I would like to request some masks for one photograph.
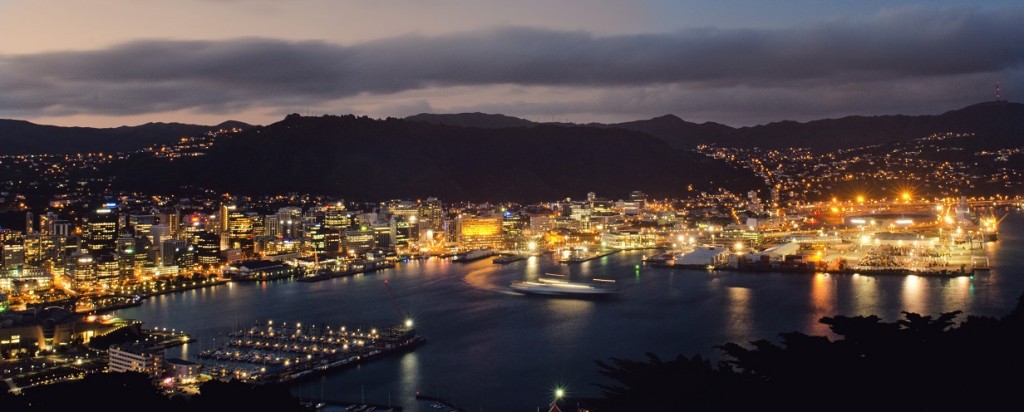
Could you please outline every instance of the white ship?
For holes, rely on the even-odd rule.
[[[602,279],[594,279],[593,283],[575,282],[562,279],[539,278],[535,281],[527,281],[515,282],[511,284],[512,290],[521,293],[531,295],[560,296],[566,297],[589,298],[608,297],[616,295],[620,293],[618,289],[614,287],[614,281]],[[548,276],[561,276],[559,275],[554,275],[548,274]]]

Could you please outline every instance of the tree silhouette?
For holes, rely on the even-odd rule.
[[[905,311],[899,321],[885,322],[876,316],[827,317],[820,320],[839,338],[835,340],[796,332],[781,333],[779,343],[763,340],[751,341],[749,347],[729,342],[718,347],[726,356],[715,367],[699,356],[690,358],[680,355],[668,363],[651,353],[646,354],[646,361],[612,358],[610,362],[597,361],[599,372],[615,382],[595,384],[602,389],[602,398],[594,411],[783,409],[788,410],[863,410],[869,408],[922,410],[981,409],[1020,410],[1015,391],[1024,362],[1024,298],[1023,294],[1014,309],[1002,319],[972,316],[957,325],[959,311],[944,313],[935,318]]]

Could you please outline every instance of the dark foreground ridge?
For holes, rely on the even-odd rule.
[[[644,360],[614,358],[597,362],[600,372],[611,381],[598,384],[604,395],[591,407],[593,411],[712,410],[933,410],[1020,410],[1017,377],[1024,369],[1024,299],[1023,295],[1011,313],[1002,318],[970,316],[958,323],[959,312],[946,313],[934,318],[906,312],[900,321],[883,323],[877,316],[829,317],[821,319],[838,338],[811,336],[796,332],[780,333],[780,344],[761,339],[747,346],[731,343],[719,346],[726,356],[716,366],[701,356],[681,356],[666,361],[650,352]]]

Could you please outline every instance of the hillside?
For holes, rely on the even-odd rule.
[[[806,122],[784,121],[749,127],[736,128],[712,122],[698,123],[686,121],[674,115],[664,115],[652,119],[610,124],[587,124],[591,127],[616,128],[642,132],[662,140],[675,148],[692,149],[701,144],[715,144],[720,146],[748,148],[753,147],[780,149],[791,147],[807,147],[819,152],[912,140],[935,133],[954,132],[974,133],[985,148],[1019,146],[1024,139],[1024,104],[1001,101],[990,101],[935,115],[912,116],[900,115],[868,116],[851,116],[835,119],[824,119]],[[433,123],[490,128],[531,126],[544,124],[502,115],[488,115],[476,113],[432,115],[420,114],[405,119],[415,121],[427,121]]]
[[[657,198],[686,194],[690,185],[697,191],[726,186],[742,189],[758,187],[759,182],[748,174],[694,153],[672,149],[663,142],[641,133],[617,129],[540,125],[530,128],[481,129],[403,121],[399,119],[378,120],[352,116],[303,117],[292,114],[282,121],[250,130],[216,145],[207,156],[172,161],[140,156],[114,165],[109,174],[120,176],[116,184],[125,190],[162,188],[168,190],[188,184],[233,193],[268,194],[296,192],[338,195],[353,199],[376,199],[436,196],[453,200],[521,201],[526,202],[584,196],[589,190],[611,198],[624,198],[631,190],[642,190]]]
[[[151,123],[135,126],[124,126],[113,128],[66,127],[42,125],[20,120],[10,120],[0,119],[0,153],[13,155],[22,154],[59,154],[89,152],[119,152],[132,151],[156,144],[168,144],[184,136],[195,136],[224,127],[247,128],[251,126],[241,122],[229,121],[216,126],[207,126],[176,123]]]

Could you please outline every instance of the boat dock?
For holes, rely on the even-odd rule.
[[[394,267],[395,263],[387,261],[382,261],[378,262],[369,262],[358,264],[352,264],[348,265],[348,269],[340,270],[326,270],[310,275],[297,278],[296,280],[300,282],[313,282],[331,279],[341,277],[350,276],[361,273],[366,273],[388,268]]]
[[[571,256],[560,258],[558,262],[565,264],[571,264],[580,263],[596,259],[616,253],[620,251],[619,249],[614,249],[612,250],[602,251],[583,254],[572,254]]]
[[[317,376],[328,371],[358,364],[394,353],[410,350],[425,342],[424,338],[416,334],[414,329],[401,326],[382,328],[361,328],[349,329],[344,326],[334,328],[325,325],[297,324],[276,324],[268,322],[229,334],[229,343],[217,348],[203,350],[199,355],[204,368],[213,376],[225,379],[237,379],[250,382],[287,382]]]
[[[523,260],[527,259],[530,255],[520,254],[502,254],[492,260],[492,263],[499,264],[505,264]]]
[[[466,252],[454,255],[452,259],[453,262],[457,262],[466,263],[482,259],[488,257],[492,256],[496,253],[489,249],[477,249]]]

